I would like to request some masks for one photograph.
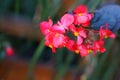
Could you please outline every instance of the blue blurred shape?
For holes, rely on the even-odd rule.
[[[105,27],[105,24],[108,23],[109,27],[109,29],[113,31],[113,32],[117,32],[120,28],[120,6],[118,5],[112,4],[114,5],[107,5],[103,7],[98,10],[97,9],[94,13],[94,16],[91,22],[92,28],[95,29],[99,29],[101,25],[102,26]]]

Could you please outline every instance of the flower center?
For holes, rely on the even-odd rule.
[[[75,54],[76,52],[78,55],[79,51],[80,50],[75,50]]]
[[[48,31],[49,32],[50,32],[49,28]]]
[[[88,53],[91,53],[93,51],[91,50],[87,50]]]
[[[53,45],[49,44],[49,47],[52,48],[52,46]]]
[[[77,36],[78,36],[78,32],[74,32],[74,35]]]
[[[77,15],[81,16],[84,14],[80,13]]]
[[[60,35],[57,33],[56,32],[55,37],[58,37]]]
[[[108,38],[107,34],[106,36],[105,34],[105,38]]]

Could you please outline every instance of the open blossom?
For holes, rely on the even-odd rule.
[[[72,24],[74,20],[74,19],[73,15],[69,14],[64,14],[66,15],[62,16],[63,17],[59,20],[61,21],[57,21],[59,22],[53,26],[52,29],[53,31],[57,30],[55,31],[60,31],[64,33],[66,32],[64,31],[68,30],[68,28],[71,24],[72,26]]]
[[[100,28],[99,34],[101,38],[106,38],[110,37],[111,38],[115,38],[115,34],[111,31],[108,29],[108,24],[106,22],[106,29],[103,29],[102,25]]]
[[[55,52],[56,52],[55,48],[59,48],[64,46],[65,44],[66,38],[68,37],[66,37],[62,34],[60,33],[53,32],[49,33],[49,34],[45,36],[45,45],[50,47],[51,49],[52,47],[52,51]]]
[[[87,37],[85,29],[81,27],[75,27],[73,24],[72,26],[71,24],[70,29],[72,32],[77,38],[77,42],[78,46],[80,44],[82,44],[83,40],[83,39]]]
[[[50,32],[60,32],[65,33],[65,30],[68,29],[69,26],[73,23],[74,19],[73,15],[69,14],[65,14],[60,20],[61,21],[57,21],[59,22],[53,25],[53,22],[49,17],[48,21],[42,21],[40,24],[40,28],[43,34],[45,35],[49,33]]]
[[[93,45],[93,48],[95,53],[98,52],[104,53],[106,50],[104,47],[104,41],[100,39],[100,40],[95,41]]]
[[[86,6],[85,5],[81,5],[79,6],[73,10],[72,14],[67,13],[63,15],[57,23],[53,24],[53,21],[49,18],[48,17],[48,21],[42,21],[40,24],[40,29],[42,33],[45,37],[45,45],[51,48],[52,50],[52,52],[56,52],[56,48],[60,48],[65,47],[69,50],[77,54],[80,54],[82,58],[83,57],[87,56],[92,53],[92,54],[96,54],[98,52],[104,53],[106,50],[106,48],[104,46],[104,39],[108,37],[111,38],[115,38],[115,34],[111,31],[108,28],[108,24],[106,24],[106,28],[101,27],[100,30],[92,30],[90,27],[90,22],[93,16],[91,15],[93,14],[88,13],[88,10]]]
[[[81,5],[79,6],[72,11],[76,14],[74,16],[75,20],[74,18],[74,24],[79,25],[81,25],[85,27],[90,25],[90,21],[92,18],[92,14],[88,13],[87,7],[85,5]]]
[[[90,21],[92,18],[92,14],[84,13],[77,13],[79,14],[75,14],[74,17],[75,18],[74,22],[75,24],[85,26],[85,27],[90,25]]]

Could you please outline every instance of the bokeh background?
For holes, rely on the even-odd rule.
[[[57,53],[53,54],[50,48],[44,46],[44,43],[43,36],[40,31],[39,27],[39,23],[44,20],[47,20],[49,15],[53,20],[55,23],[62,15],[68,11],[73,9],[77,6],[81,4],[85,4],[88,8],[89,12],[93,12],[98,9],[107,4],[112,4],[114,3],[119,5],[120,1],[118,0],[0,0],[0,80],[120,80],[120,68],[119,70],[120,64],[120,38],[119,33],[117,36],[115,40],[106,40],[105,46],[107,50],[107,52],[103,54],[99,53],[99,54],[93,57],[89,56],[84,58],[82,58],[78,55],[71,52],[63,48],[64,49],[57,49]]]

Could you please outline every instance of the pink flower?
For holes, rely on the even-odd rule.
[[[50,33],[49,34],[45,36],[45,45],[50,47],[51,49],[52,47],[52,51],[55,52],[56,52],[55,48],[59,48],[64,46],[66,42],[65,43],[66,39],[66,38],[63,34],[59,33],[52,32]]]
[[[75,24],[80,25],[81,23],[82,26],[86,26],[85,27],[90,25],[90,21],[92,18],[92,14],[84,13],[78,13],[80,14],[75,14],[74,17],[75,18],[74,21]]]
[[[14,51],[12,47],[8,46],[5,48],[6,55],[8,56],[12,56],[14,53]]]
[[[66,26],[66,30],[68,27],[69,26],[73,23],[74,19],[73,15],[69,14],[65,14],[61,19],[60,22],[65,28]]]

